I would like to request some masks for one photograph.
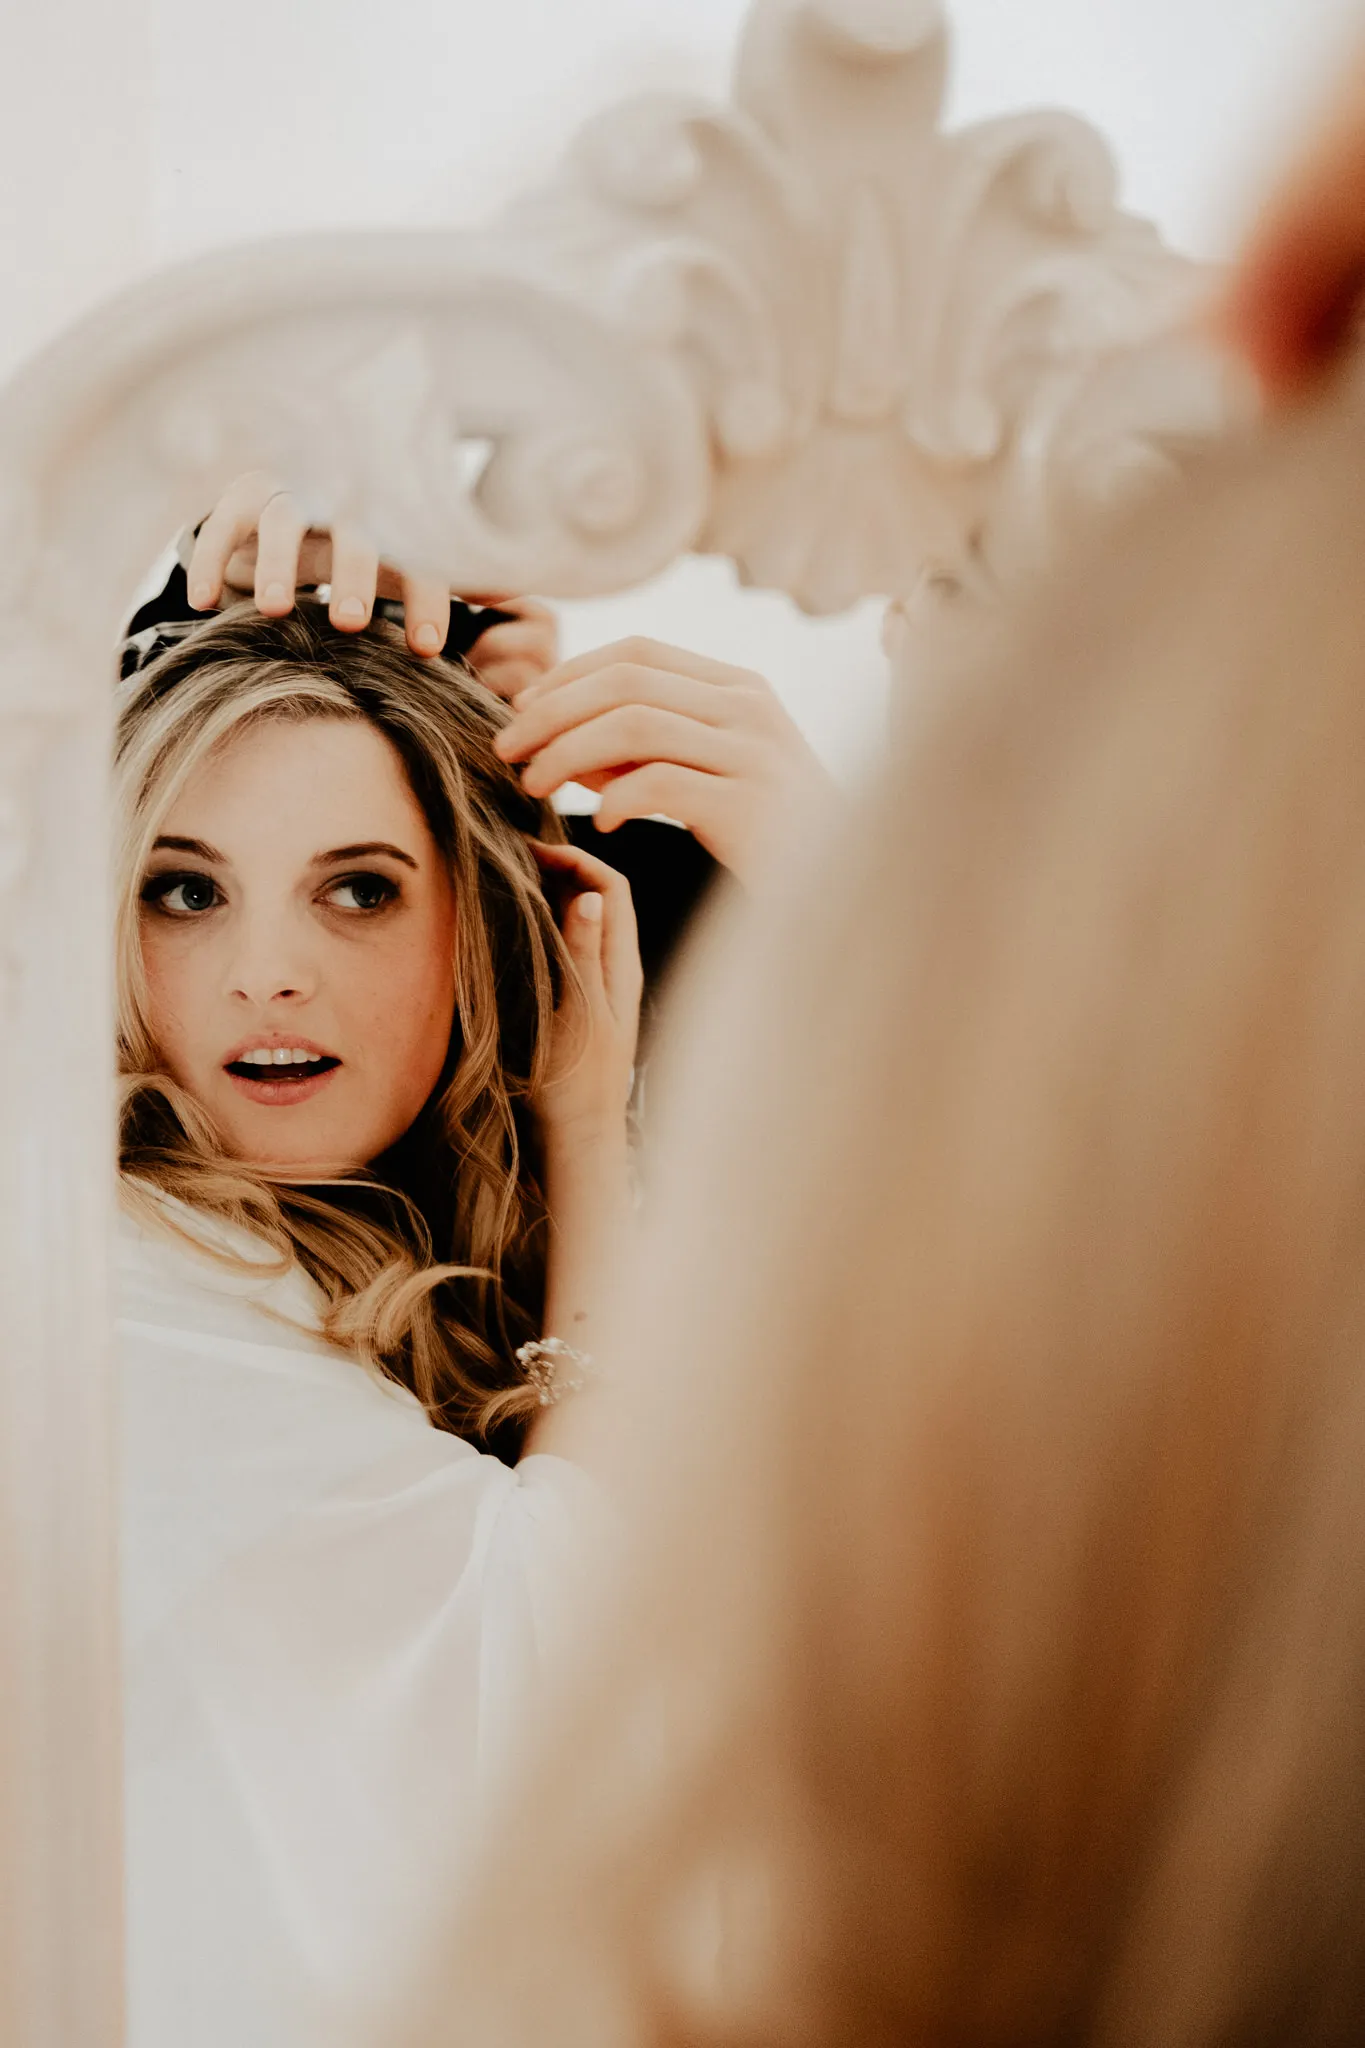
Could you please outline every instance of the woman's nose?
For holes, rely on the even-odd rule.
[[[243,922],[229,967],[229,994],[260,1009],[273,1002],[306,1000],[316,992],[317,974],[303,935],[291,929],[288,919],[262,917]]]

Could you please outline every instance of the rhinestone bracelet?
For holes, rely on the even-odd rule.
[[[592,1362],[589,1356],[557,1337],[553,1336],[523,1344],[514,1355],[537,1394],[541,1407],[551,1407],[567,1395],[579,1392],[585,1386]]]

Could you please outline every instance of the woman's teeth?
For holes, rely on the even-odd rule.
[[[340,1063],[334,1056],[319,1054],[302,1048],[258,1047],[250,1049],[226,1064],[226,1071],[235,1078],[259,1084],[285,1084],[323,1077],[336,1069]]]

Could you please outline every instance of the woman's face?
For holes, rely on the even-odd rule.
[[[328,1173],[369,1163],[408,1130],[435,1087],[446,1058],[453,1023],[455,906],[450,876],[394,747],[366,722],[321,718],[300,722],[268,720],[246,726],[201,764],[163,822],[142,886],[141,933],[152,1035],[169,1073],[210,1113],[233,1155],[288,1171]]]

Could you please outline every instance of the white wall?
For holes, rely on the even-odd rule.
[[[1015,103],[1060,104],[1086,115],[1109,136],[1122,167],[1127,204],[1157,220],[1169,238],[1193,254],[1214,258],[1226,255],[1254,197],[1329,90],[1343,51],[1365,41],[1363,0],[954,0],[958,29],[958,63],[952,103],[955,119],[971,119]]]
[[[168,0],[9,0],[0,30],[0,370],[96,296],[151,265],[239,238],[290,229],[407,220],[438,203],[447,217],[477,218],[525,173],[546,166],[578,115],[638,83],[690,84],[720,92],[744,0]],[[1202,255],[1224,252],[1239,214],[1330,75],[1353,29],[1365,36],[1363,0],[953,0],[958,55],[950,109],[957,120],[1029,103],[1065,104],[1096,120],[1116,145],[1131,203],[1156,217],[1174,240]]]
[[[161,260],[235,237],[281,229],[405,219],[438,186],[455,217],[477,217],[515,181],[520,166],[544,166],[578,115],[636,83],[685,84],[721,91],[744,0],[353,0],[118,0],[113,13],[130,27],[144,10],[156,40],[147,254]],[[959,120],[1034,102],[1067,105],[1097,121],[1117,147],[1131,201],[1192,251],[1215,255],[1227,246],[1237,193],[1253,186],[1328,77],[1348,30],[1365,27],[1362,0],[955,0],[957,55],[951,114]]]
[[[721,92],[744,0],[203,0],[11,0],[0,28],[0,371],[99,295],[148,266],[270,231],[484,215],[521,179],[545,169],[578,118],[614,95],[650,83]],[[1119,153],[1128,200],[1191,252],[1215,257],[1229,249],[1239,220],[1330,75],[1349,30],[1365,34],[1363,0],[954,0],[958,50],[950,111],[955,121],[1029,104],[1064,104],[1099,122]],[[814,631],[777,603],[736,593],[723,563],[675,572],[658,588],[606,606],[577,607],[567,623],[572,645],[643,626],[770,669],[832,758],[851,758],[875,723],[881,688],[874,612]]]
[[[149,21],[140,0],[118,0],[111,6],[87,0],[7,0],[0,12],[0,377],[80,312],[120,286],[149,262],[149,201],[155,178],[156,134],[151,98]]]

